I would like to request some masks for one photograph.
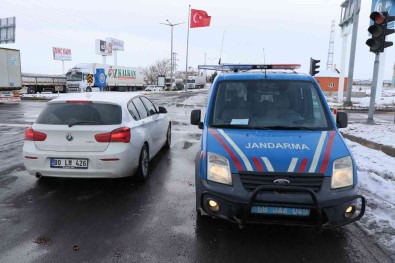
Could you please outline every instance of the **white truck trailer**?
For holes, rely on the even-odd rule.
[[[197,89],[204,88],[204,87],[206,83],[206,76],[204,75],[202,76],[188,76],[187,84],[187,88],[190,89]]]
[[[26,73],[22,73],[22,86],[26,88],[28,94],[34,94],[40,92],[66,92],[66,77],[63,75],[54,75],[40,74]]]
[[[94,63],[89,63],[87,64],[78,64],[70,70],[66,75],[67,81],[66,80],[67,92],[83,92],[95,90],[104,91],[132,91],[143,90],[144,86],[144,76],[142,68],[137,68],[118,66],[113,66]]]
[[[0,48],[0,102],[19,102],[20,100],[18,90],[22,89],[21,70],[21,66],[20,51],[15,49]]]

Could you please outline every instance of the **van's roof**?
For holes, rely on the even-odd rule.
[[[217,76],[217,81],[230,80],[265,80],[263,79],[272,80],[292,80],[307,81],[311,81],[315,79],[312,76],[304,74],[292,72],[274,71],[269,71],[269,69],[266,73],[263,71],[255,71],[231,73],[227,72],[228,73],[222,73]]]

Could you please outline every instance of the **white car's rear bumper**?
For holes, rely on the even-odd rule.
[[[131,176],[134,174],[138,166],[140,151],[132,148],[130,144],[126,144],[121,147],[113,147],[109,146],[104,152],[66,152],[44,151],[37,150],[33,142],[25,142],[23,149],[23,159],[26,170],[32,175],[36,176],[39,172],[42,176],[55,177],[84,178],[115,178]],[[75,158],[88,159],[88,169],[55,168],[50,168],[50,158]]]

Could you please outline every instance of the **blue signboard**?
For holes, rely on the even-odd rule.
[[[384,11],[388,12],[390,16],[395,16],[395,0],[387,0],[384,2],[386,2]],[[384,1],[382,0],[372,0],[371,12],[377,11],[378,12],[382,12],[382,6]],[[389,22],[387,28],[395,28],[395,21]],[[373,22],[371,19],[370,24],[373,24]]]
[[[97,68],[99,69],[96,69],[96,74],[94,75],[95,81],[95,86],[96,86],[102,91],[105,86],[106,88],[106,78],[105,69],[101,68]]]

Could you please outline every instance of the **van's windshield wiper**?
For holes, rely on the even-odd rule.
[[[97,121],[74,121],[76,122],[72,122],[67,125],[70,127],[71,127],[75,125],[82,124],[102,124],[101,122]]]
[[[261,129],[278,130],[313,130],[311,131],[315,130],[315,129],[303,126],[266,126],[262,127],[258,127],[256,128]]]
[[[228,124],[218,124],[210,126],[213,128],[225,128],[242,129],[253,129],[253,127],[246,125],[242,125],[238,124],[236,125]]]

